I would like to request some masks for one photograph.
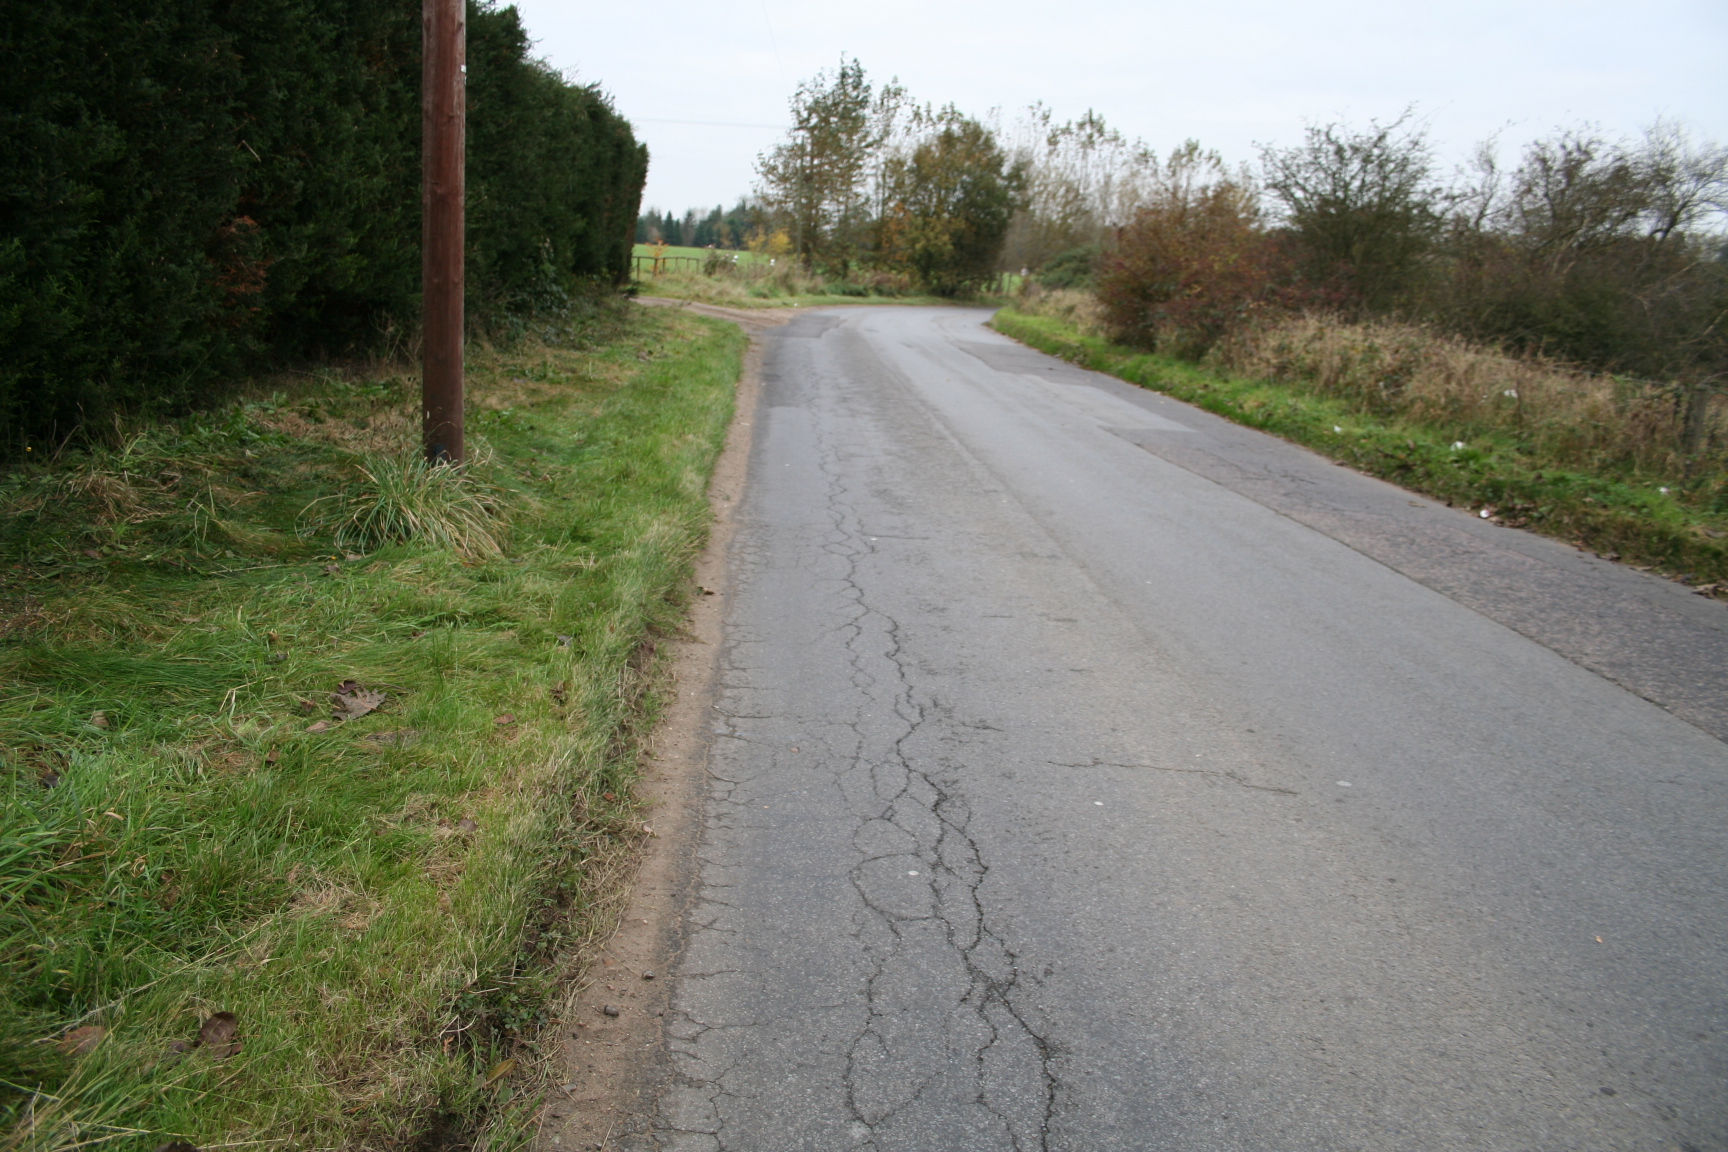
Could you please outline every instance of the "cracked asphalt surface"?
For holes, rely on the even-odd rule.
[[[673,1076],[659,1099],[653,1141],[677,1150],[1177,1150],[1600,1149],[1702,1152],[1728,1148],[1728,996],[1724,982],[1728,749],[1720,740],[1728,637],[1721,606],[1552,543],[1484,524],[1191,409],[1038,355],[986,330],[982,310],[878,308],[809,313],[770,334],[748,488],[734,538],[700,862],[665,1028]]]

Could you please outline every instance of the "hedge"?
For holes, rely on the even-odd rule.
[[[0,40],[8,65],[0,83],[0,451],[68,432],[115,411],[147,413],[186,406],[224,378],[262,367],[373,348],[414,326],[419,293],[420,5],[412,0],[158,0],[142,6],[111,0],[58,0],[45,4],[8,4]],[[469,221],[471,313],[477,320],[554,303],[581,281],[625,279],[647,158],[629,126],[595,87],[573,85],[533,58],[516,9],[469,5]]]

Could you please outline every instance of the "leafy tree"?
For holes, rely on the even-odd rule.
[[[835,74],[824,72],[800,84],[792,101],[793,125],[789,139],[758,158],[760,194],[766,208],[781,219],[792,236],[795,254],[803,262],[843,270],[860,255],[870,216],[868,192],[872,164],[891,135],[905,95],[894,81],[877,90],[867,79],[860,61],[843,59]]]
[[[883,178],[886,202],[882,216],[880,249],[885,262],[906,269],[934,293],[955,295],[988,281],[995,272],[1004,239],[1024,185],[1024,170],[1012,164],[991,130],[950,106],[939,113],[919,113],[918,122],[926,126],[927,135],[908,150],[887,160]]]

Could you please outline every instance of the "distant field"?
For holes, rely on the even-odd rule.
[[[706,259],[710,252],[705,248],[666,245],[660,254],[666,257],[676,257]],[[749,251],[742,250],[734,252],[728,251],[724,253],[728,257],[736,255],[740,264],[767,260]],[[656,255],[654,250],[656,246],[648,244],[635,244],[632,254],[637,257],[652,257]]]

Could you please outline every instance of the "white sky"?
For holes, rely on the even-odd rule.
[[[1563,124],[1591,121],[1611,135],[1633,134],[1660,114],[1681,121],[1702,138],[1728,143],[1728,0],[1498,0],[1399,3],[1395,0],[1228,0],[1130,3],[1119,0],[856,0],[848,4],[753,0],[605,5],[573,0],[517,0],[538,53],[581,82],[599,82],[649,145],[652,161],[643,205],[675,210],[732,203],[752,188],[755,156],[781,138],[789,95],[800,80],[855,54],[873,80],[900,79],[914,98],[982,115],[999,107],[1005,116],[1038,99],[1066,120],[1094,108],[1113,126],[1164,151],[1191,136],[1235,161],[1254,159],[1254,142],[1294,143],[1311,121],[1388,119],[1414,101],[1448,162],[1499,130],[1508,161],[1521,143]],[[721,127],[672,121],[691,121],[771,127]]]

